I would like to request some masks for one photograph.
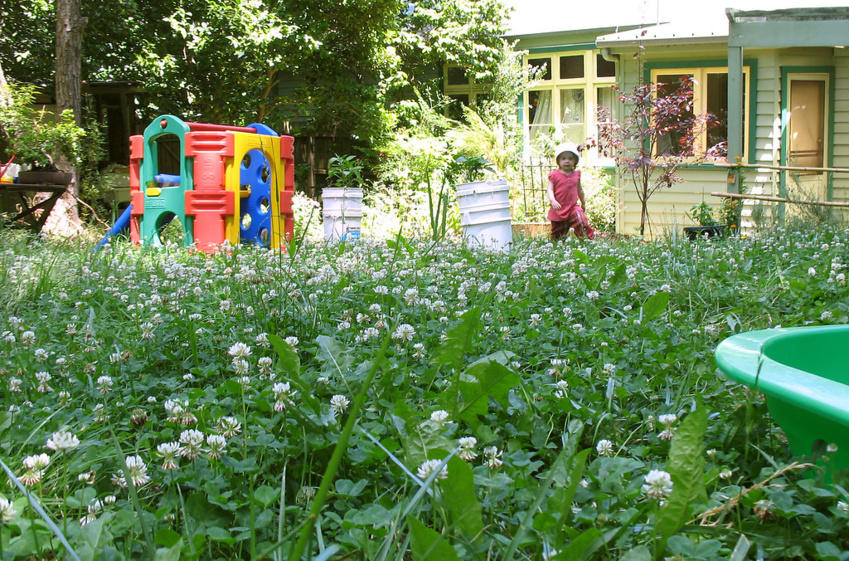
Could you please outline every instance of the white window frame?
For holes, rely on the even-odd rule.
[[[527,157],[541,158],[548,155],[534,153],[531,144],[531,130],[533,125],[530,118],[530,100],[531,92],[540,91],[550,92],[552,106],[551,111],[554,130],[554,142],[561,141],[565,133],[561,103],[561,90],[581,88],[584,92],[584,113],[582,134],[578,134],[581,142],[588,138],[598,137],[597,109],[598,90],[611,87],[616,84],[616,70],[613,76],[598,77],[597,56],[601,54],[599,49],[589,49],[528,54],[524,55],[523,60],[525,86],[522,102],[522,117],[524,133],[524,152]],[[584,77],[563,79],[559,78],[560,57],[583,57]],[[530,81],[529,60],[547,59],[551,72],[551,79]],[[598,164],[609,164],[608,159],[600,159],[596,150],[591,150],[586,158]]]
[[[463,95],[468,96],[470,105],[475,105],[477,102],[477,97],[483,95],[489,95],[489,90],[476,84],[474,77],[465,69],[459,65],[447,63],[443,65],[443,93],[446,97],[459,96]],[[449,69],[462,68],[468,74],[466,83],[457,85],[449,85]]]

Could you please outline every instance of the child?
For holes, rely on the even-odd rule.
[[[594,231],[589,225],[585,212],[585,195],[580,181],[581,173],[576,167],[579,161],[578,148],[575,144],[568,142],[558,145],[555,149],[555,160],[558,168],[550,173],[547,191],[551,207],[548,214],[548,219],[552,222],[551,240],[559,240],[568,234],[570,228],[574,228],[575,234],[579,237],[586,237],[590,239],[594,238]]]

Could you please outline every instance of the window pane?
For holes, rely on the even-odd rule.
[[[605,60],[600,54],[596,54],[596,59],[597,77],[615,77],[615,63],[610,61]]]
[[[490,95],[488,94],[483,94],[479,93],[474,96],[474,100],[473,101],[474,105],[479,106],[486,103],[490,99]]]
[[[469,106],[469,95],[447,95],[453,101],[446,107],[446,116],[451,119],[458,120],[463,120],[463,106]]]
[[[465,69],[458,67],[449,67],[447,73],[447,85],[468,85],[469,81]]]
[[[584,78],[584,58],[582,54],[577,56],[564,56],[560,57],[560,79]]]
[[[583,88],[560,89],[560,123],[563,125],[564,139],[579,144],[583,143],[586,139],[584,124],[585,93]]]
[[[605,128],[611,126],[611,121],[613,113],[613,106],[616,99],[616,91],[611,87],[603,87],[597,89],[597,106],[599,109],[604,108],[605,123],[599,120],[598,124],[599,132],[599,154],[605,156],[612,156],[612,152],[608,144],[603,141]]]
[[[551,59],[547,57],[545,58],[529,59],[528,64],[531,71],[531,79],[544,80],[552,80]]]
[[[539,134],[545,135],[551,132],[553,123],[552,100],[552,92],[548,90],[529,91],[529,137],[532,143]]]
[[[561,118],[560,122],[565,124],[584,123],[584,88],[560,89]]]
[[[707,149],[710,154],[714,152],[720,155],[728,154],[726,145],[728,132],[727,124],[728,102],[728,74],[707,74],[706,109],[708,113],[707,134]]]
[[[657,97],[666,98],[674,105],[661,112],[656,112],[655,118],[663,119],[654,125],[668,128],[669,132],[659,137],[656,149],[657,155],[686,155],[692,153],[693,149],[692,143],[686,142],[692,133],[692,127],[694,116],[692,107],[686,108],[687,102],[692,99],[686,92],[692,93],[692,76],[682,76],[679,74],[657,75]],[[690,80],[690,86],[682,89],[682,84],[685,77]]]
[[[789,165],[804,167],[824,167],[824,152],[825,82],[816,80],[794,80],[790,82]]]
[[[548,124],[552,124],[552,100],[551,91],[547,90],[536,90],[528,92],[529,102],[529,121],[531,125]]]

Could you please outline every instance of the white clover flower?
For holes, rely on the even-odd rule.
[[[27,346],[31,346],[35,343],[36,337],[34,332],[29,330],[23,332],[20,337],[21,343]]]
[[[35,376],[39,384],[36,391],[43,393],[53,392],[53,388],[49,386],[49,382],[53,377],[47,372],[36,372]]]
[[[277,411],[283,411],[290,405],[294,405],[293,398],[297,396],[297,391],[291,389],[289,381],[282,383],[275,383],[272,388],[272,391],[275,395],[276,402],[273,408]]]
[[[141,336],[142,339],[149,340],[154,338],[154,334],[153,332],[154,328],[154,324],[150,322],[145,322],[140,325],[142,331]]]
[[[102,394],[108,393],[113,385],[113,380],[110,376],[105,375],[98,377],[97,382],[98,387],[98,391]]]
[[[808,275],[812,277],[815,277],[817,274],[817,272],[815,268],[814,267],[810,267],[808,270]]]
[[[331,407],[334,412],[338,414],[342,413],[349,407],[350,401],[343,395],[338,394],[331,397],[330,402]]]
[[[232,438],[241,433],[242,425],[235,417],[223,417],[218,422],[218,429],[221,434],[227,438]]]
[[[826,448],[827,452],[832,454],[837,452],[838,451],[838,447],[836,443],[829,443]]]
[[[724,479],[728,479],[733,476],[733,471],[726,467],[720,471],[719,476],[720,478]]]
[[[207,447],[208,445],[207,456],[213,459],[220,459],[221,455],[225,452],[226,444],[226,438],[220,435],[209,435],[206,439]]]
[[[673,484],[669,473],[661,470],[651,470],[645,478],[645,482],[642,488],[643,492],[651,499],[662,500],[669,496],[672,492]]]
[[[50,458],[47,454],[41,453],[42,454],[28,456],[23,460],[23,464],[26,468],[31,469],[35,469],[42,470],[49,466],[50,462]]]
[[[658,421],[662,424],[667,428],[671,428],[671,427],[677,420],[677,415],[673,414],[665,414],[658,417]]]
[[[474,450],[478,440],[474,437],[461,437],[458,442],[460,449],[458,454],[460,458],[466,461],[470,461],[476,458],[478,456]]]
[[[237,342],[228,348],[228,353],[231,357],[245,359],[251,355],[251,348],[246,344],[241,342]]]
[[[592,301],[598,300],[599,296],[600,296],[598,292],[596,291],[588,291],[586,295],[589,300]]]
[[[447,411],[441,410],[433,411],[430,416],[430,420],[436,423],[442,424],[448,419],[449,415]]]
[[[499,467],[503,464],[502,460],[498,459],[502,456],[502,452],[495,446],[490,447],[484,448],[483,452],[484,456],[484,465],[488,466],[490,470],[491,469],[495,469]]]
[[[439,469],[439,467],[442,462],[441,460],[434,459],[425,461],[417,470],[417,476],[424,481]],[[436,479],[446,479],[448,475],[447,466],[443,466],[436,476]]]
[[[399,325],[393,333],[392,336],[393,339],[398,339],[402,341],[411,341],[416,333],[415,329],[410,325],[405,323]]]
[[[80,525],[83,526],[96,520],[97,516],[102,510],[102,503],[97,499],[93,499],[87,507],[87,513],[79,521]]]
[[[260,373],[266,374],[270,373],[273,362],[270,357],[260,357],[257,363]]]
[[[141,457],[136,455],[126,457],[126,466],[129,471],[129,476],[134,486],[139,487],[144,485],[151,480],[147,473],[147,467]],[[126,487],[125,471],[119,468],[116,483],[121,487]]]
[[[294,349],[298,346],[299,342],[299,338],[295,336],[289,336],[284,339],[284,340],[288,345]]]
[[[190,460],[196,459],[202,452],[202,446],[204,439],[204,434],[195,429],[183,430],[179,439],[179,443],[181,447],[180,455]]]
[[[76,435],[66,431],[61,431],[53,433],[52,438],[47,440],[46,447],[55,451],[65,451],[77,448],[80,444],[80,442]]]
[[[596,447],[597,453],[601,456],[613,456],[613,444],[610,440],[604,439],[598,442]]]
[[[12,521],[17,513],[12,502],[4,498],[0,498],[0,523],[8,523]]]
[[[161,457],[163,462],[162,467],[163,470],[173,470],[178,468],[178,459],[182,454],[182,448],[178,442],[169,442],[160,444],[157,447],[157,454]]]

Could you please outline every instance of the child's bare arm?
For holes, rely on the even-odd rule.
[[[550,204],[553,209],[557,210],[561,210],[562,206],[556,199],[554,195],[554,187],[553,182],[549,181],[547,189],[547,193]]]

